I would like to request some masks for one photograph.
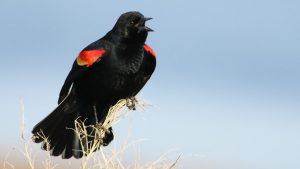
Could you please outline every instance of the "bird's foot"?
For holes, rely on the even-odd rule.
[[[134,97],[130,97],[126,99],[126,106],[127,106],[129,110],[136,110],[136,103],[138,102],[136,98]]]
[[[41,137],[35,134],[31,137],[31,138],[33,142],[37,142],[37,140],[41,139]]]
[[[102,125],[102,123],[97,123],[97,125],[96,123],[94,127],[98,130],[100,131],[100,130],[105,133],[108,133],[106,132],[110,133],[110,129],[105,127],[105,126]]]
[[[95,125],[95,128],[100,129],[104,128],[103,127],[101,122],[97,122]]]
[[[96,131],[97,133],[94,138],[95,140],[99,141],[100,145],[107,146],[108,144],[107,145],[105,140],[107,139],[107,137],[106,139],[107,135],[111,135],[112,133],[112,129],[111,127],[109,128],[104,127],[102,124],[99,123],[95,125],[97,131]]]

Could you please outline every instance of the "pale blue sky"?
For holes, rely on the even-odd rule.
[[[181,0],[147,1],[76,1],[0,0],[0,47],[1,55],[0,70],[1,82],[0,111],[2,115],[0,133],[6,137],[1,139],[1,147],[11,147],[19,144],[19,108],[18,101],[21,96],[25,101],[27,126],[29,130],[55,107],[59,90],[78,52],[87,45],[101,37],[111,29],[120,14],[127,11],[136,10],[154,19],[147,24],[156,31],[149,35],[147,42],[157,53],[158,65],[153,77],[142,91],[142,95],[154,105],[144,113],[133,112],[130,116],[115,127],[115,142],[119,143],[128,133],[128,126],[132,127],[131,131],[132,139],[147,138],[146,142],[142,143],[142,151],[149,156],[158,155],[175,147],[174,155],[186,156],[182,161],[182,165],[209,166],[219,169],[229,168],[252,169],[296,169],[300,168],[300,65],[300,1],[284,0],[239,0],[185,1]],[[194,157],[194,153],[200,156]]]

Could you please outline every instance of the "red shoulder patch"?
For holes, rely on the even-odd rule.
[[[95,61],[97,61],[98,58],[102,57],[105,52],[106,54],[106,50],[88,50],[84,51],[80,52],[80,53],[76,60],[78,65],[82,66],[86,65],[88,67],[92,65]]]
[[[144,44],[144,49],[148,52],[155,58],[156,58],[156,55],[152,48],[150,47],[146,44]]]

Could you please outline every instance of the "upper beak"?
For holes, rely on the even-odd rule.
[[[145,17],[144,20],[147,21],[152,19],[154,18],[149,17]]]

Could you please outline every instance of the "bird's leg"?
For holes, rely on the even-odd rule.
[[[95,118],[97,122],[95,126],[97,128],[106,132],[107,129],[103,126],[104,123],[106,119],[106,117],[109,111],[109,108],[108,108],[104,110],[100,113],[105,113],[101,116],[103,117],[100,119],[96,118],[98,117],[97,114],[96,112],[95,114]],[[96,105],[94,108],[95,111],[96,107]],[[107,124],[110,123],[108,120]]]
[[[136,110],[136,103],[138,102],[136,98],[133,96],[132,96],[126,99],[126,106],[127,106],[129,110]]]
[[[96,105],[93,105],[93,108],[95,119],[96,124],[98,124],[98,120],[97,113]]]
[[[101,122],[99,122],[97,114],[97,109],[95,104],[93,107],[93,108],[95,119],[95,123],[96,121],[95,127],[99,130],[101,130],[105,132],[105,134],[107,130],[106,128],[102,126],[103,121],[101,119]],[[95,135],[95,139],[100,141],[100,144],[103,144],[103,139],[102,137],[104,136],[97,134]]]

